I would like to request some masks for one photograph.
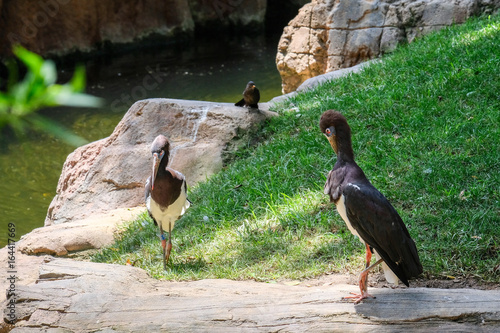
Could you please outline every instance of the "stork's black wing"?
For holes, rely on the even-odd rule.
[[[419,275],[422,271],[422,266],[420,262],[415,244],[402,220],[397,212],[385,197],[375,188],[370,184],[349,184],[343,186],[342,192],[345,198],[346,214],[352,226],[358,233],[362,239],[374,249],[404,284],[408,286],[408,278]]]

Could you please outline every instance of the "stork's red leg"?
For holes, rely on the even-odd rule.
[[[347,296],[342,298],[345,299],[352,299],[354,300],[354,304],[357,304],[366,298],[376,298],[368,293],[367,290],[367,283],[366,283],[369,271],[374,267],[379,264],[384,260],[380,259],[360,273],[359,285],[361,293],[359,294],[350,292],[354,296]],[[371,258],[371,254],[370,252],[370,256]]]
[[[166,263],[165,259],[166,249],[166,240],[164,234],[163,228],[160,225],[160,234],[161,244],[163,251],[163,264],[165,271],[166,269]]]
[[[169,221],[169,233],[168,242],[166,248],[166,256],[164,256],[165,263],[164,264],[165,269],[166,269],[166,265],[168,262],[170,255],[172,247],[171,238],[171,224]]]
[[[369,267],[370,265],[372,254],[372,252],[369,245],[367,244],[369,243],[365,243],[366,247],[366,262],[365,269]]]

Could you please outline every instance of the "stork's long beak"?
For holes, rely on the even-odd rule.
[[[154,189],[154,184],[158,170],[162,157],[163,159],[164,154],[163,150],[162,152],[159,156],[158,153],[153,153],[153,163],[152,174],[151,189]]]
[[[337,155],[338,153],[338,148],[336,142],[336,132],[335,127],[332,126],[327,129],[327,133],[325,133],[326,136],[331,146]]]
[[[337,147],[336,143],[335,138],[334,136],[331,136],[327,138],[331,146],[337,155],[338,155]]]

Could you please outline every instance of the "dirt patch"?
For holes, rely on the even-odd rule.
[[[410,287],[434,288],[445,289],[455,289],[466,288],[484,290],[500,290],[500,283],[486,282],[474,278],[460,277],[456,277],[438,278],[433,277],[429,278],[419,278],[410,280]],[[331,273],[316,278],[304,280],[286,280],[278,282],[279,284],[309,286],[307,287],[334,285],[337,284],[345,284],[358,285],[358,276],[355,275]],[[383,273],[376,272],[369,275],[368,283],[370,288],[407,288],[403,283],[396,287],[386,281]]]
[[[436,288],[445,289],[454,289],[467,288],[483,290],[500,290],[500,283],[486,282],[482,281],[472,278],[464,278],[458,277],[454,279],[418,279],[410,281],[410,285],[413,287]]]

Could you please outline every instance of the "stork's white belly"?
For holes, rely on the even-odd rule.
[[[149,196],[146,203],[148,209],[159,225],[164,231],[169,231],[169,223],[172,230],[178,218],[184,214],[189,207],[190,203],[187,199],[187,195],[183,187],[179,196],[176,201],[169,206],[165,209],[163,209],[155,202]]]
[[[336,207],[338,212],[342,218],[353,235],[357,236],[362,243],[365,244],[365,241],[361,238],[356,230],[352,226],[346,214],[345,199],[343,193],[338,201],[337,200]],[[382,265],[384,272],[385,277],[388,282],[398,285],[399,279],[392,271],[385,262],[382,262]],[[373,251],[375,254],[377,260],[381,259],[374,249]]]
[[[365,244],[364,240],[361,238],[357,232],[352,226],[347,216],[346,211],[345,202],[345,198],[343,194],[342,194],[336,204],[337,211],[345,222],[349,230],[350,230],[353,235],[357,236],[362,243]]]

